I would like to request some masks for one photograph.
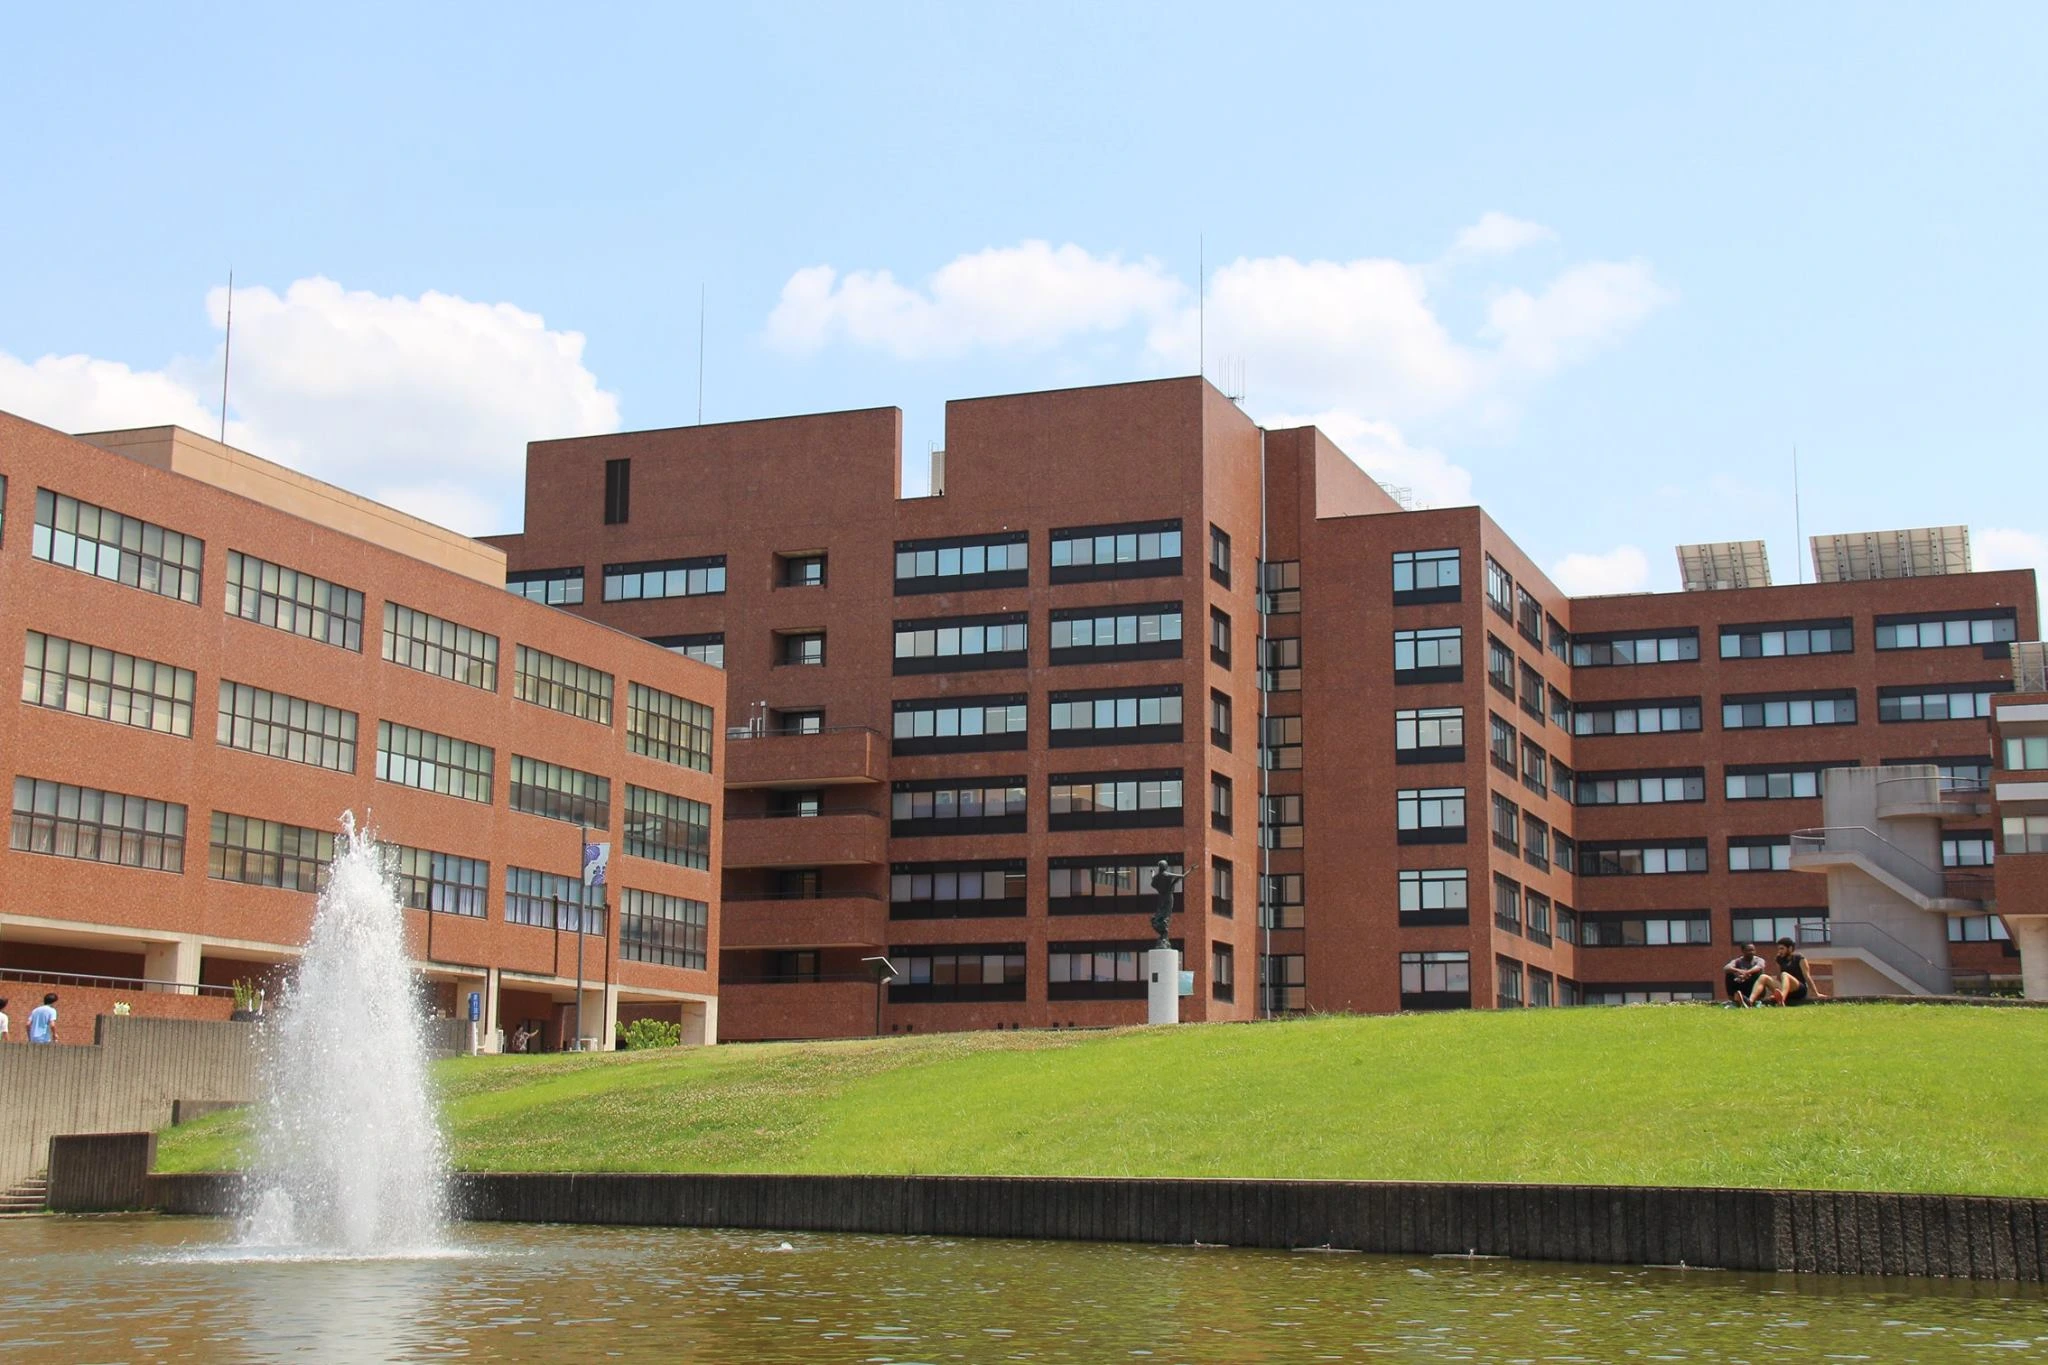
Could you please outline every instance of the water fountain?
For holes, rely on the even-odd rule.
[[[238,1238],[244,1250],[311,1255],[371,1256],[432,1254],[442,1248],[448,1216],[446,1151],[428,1081],[424,1021],[406,948],[402,907],[385,875],[378,843],[348,814],[296,978],[267,1032],[263,1053],[264,1102],[258,1110],[255,1161]]]

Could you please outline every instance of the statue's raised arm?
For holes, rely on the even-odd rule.
[[[1176,896],[1187,874],[1185,869],[1173,870],[1167,860],[1161,858],[1149,883],[1157,898],[1150,922],[1158,939],[1156,947],[1169,947],[1168,930]]]

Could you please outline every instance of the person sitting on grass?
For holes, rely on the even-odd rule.
[[[1750,1004],[1770,1003],[1785,1006],[1795,1006],[1823,998],[1813,981],[1809,962],[1791,937],[1778,939],[1775,955],[1776,963],[1780,970],[1775,974],[1767,971],[1756,980],[1748,998]]]
[[[1758,955],[1754,943],[1743,943],[1741,955],[1724,965],[1724,977],[1730,1002],[1745,1008],[1750,1006],[1749,994],[1756,981],[1766,971],[1766,962]]]

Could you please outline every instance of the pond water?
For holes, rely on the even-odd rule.
[[[430,1360],[767,1362],[1108,1361],[1287,1362],[1329,1360],[1606,1362],[1631,1359],[1691,1362],[2048,1360],[2048,1296],[2033,1288],[1192,1248],[826,1235],[485,1225],[458,1226],[456,1252],[436,1260],[236,1261],[228,1224],[192,1219],[122,1217],[0,1221],[0,1356],[28,1361]]]

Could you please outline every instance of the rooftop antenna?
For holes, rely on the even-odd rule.
[[[1803,521],[1801,505],[1800,482],[1797,446],[1795,442],[1792,449],[1792,465],[1795,507],[1795,556],[1798,569],[1798,582],[1803,584],[1807,557],[1803,532]]]
[[[220,408],[220,443],[225,445],[225,425],[227,420],[229,368],[231,353],[232,325],[233,275],[230,268],[228,279],[228,290],[226,316],[226,327],[223,354],[223,369],[222,396]]]
[[[1206,330],[1206,269],[1205,234],[1198,234],[1198,369],[1201,376],[1206,378],[1205,346]]]
[[[700,319],[697,418],[697,424],[702,425],[703,409],[705,317],[706,286],[700,282]]]

